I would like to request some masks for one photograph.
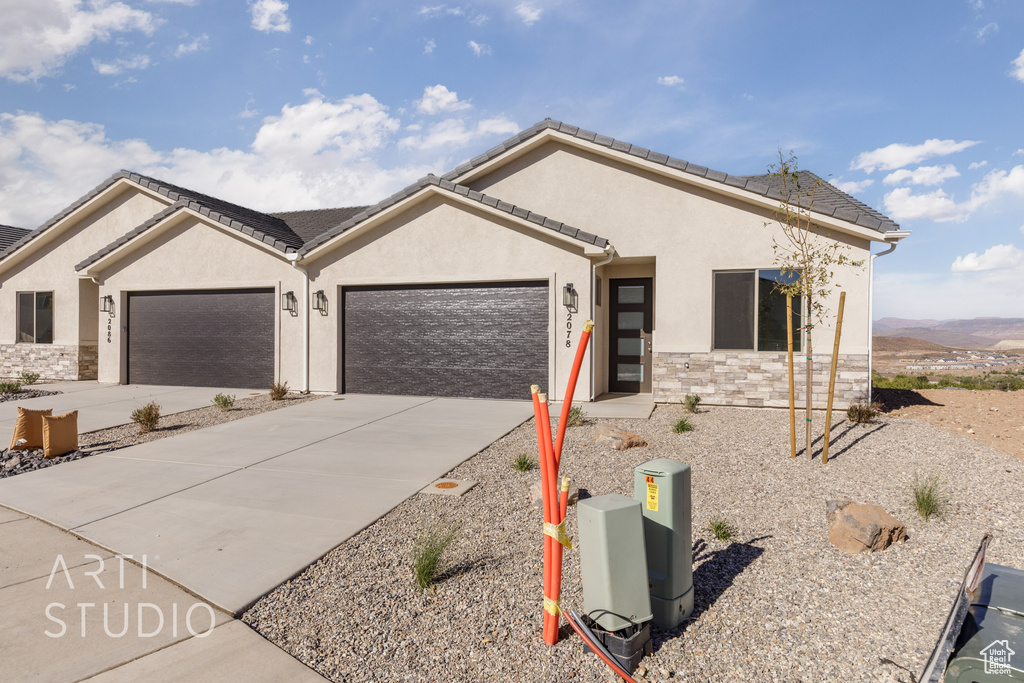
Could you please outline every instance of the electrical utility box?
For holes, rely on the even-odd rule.
[[[692,564],[691,467],[670,459],[658,459],[639,465],[634,472],[634,497],[642,506],[647,565],[653,621],[661,629],[673,629],[693,612],[694,603]]]
[[[1024,571],[986,562],[979,584],[978,596],[972,601],[944,675],[945,683],[1010,683],[1014,681],[1024,681],[1024,577]]]
[[[616,631],[651,620],[652,616],[648,585],[644,543],[644,528],[641,504],[623,495],[611,494],[578,501],[577,513],[582,584],[585,613],[606,631]]]

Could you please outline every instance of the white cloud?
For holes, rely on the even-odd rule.
[[[857,194],[874,184],[874,180],[870,179],[866,179],[861,181],[843,181],[836,179],[829,181],[833,186],[840,190],[849,194]]]
[[[1024,156],[1024,148],[1019,148],[1013,152],[1011,156]]]
[[[175,57],[180,57],[188,55],[207,48],[209,42],[209,38],[207,34],[203,34],[189,43],[180,43],[174,53]]]
[[[983,160],[979,162],[973,162],[968,166],[969,170],[975,170],[983,167],[988,165],[988,160]]]
[[[150,36],[159,22],[148,12],[130,7],[124,3],[96,0],[87,4],[79,0],[33,0],[29,2],[4,2],[0,24],[0,76],[16,82],[32,81],[55,74],[71,56],[95,41],[108,42],[114,34],[138,30]]]
[[[927,194],[913,195],[910,188],[897,188],[885,196],[884,201],[887,213],[896,220],[910,220],[926,218],[941,222],[954,221],[961,222],[966,220],[972,213],[1005,195],[1015,195],[1024,198],[1024,165],[1017,165],[1009,171],[1001,170],[992,170],[978,183],[973,186],[970,199],[958,204],[941,189]]]
[[[1012,62],[1013,68],[1011,75],[1019,81],[1024,83],[1024,49],[1022,49],[1018,57]]]
[[[486,44],[482,44],[472,40],[468,42],[468,47],[474,52],[475,56],[479,57],[483,55],[491,55],[492,51],[490,46]]]
[[[251,97],[247,100],[245,107],[242,112],[239,113],[239,118],[246,119],[253,118],[259,114],[259,110],[254,107],[255,103],[255,99]]]
[[[899,184],[905,182],[917,185],[941,185],[945,180],[960,176],[954,165],[949,164],[940,166],[922,166],[913,170],[901,169],[889,174],[882,181],[887,184]]]
[[[982,41],[985,41],[989,36],[991,34],[998,32],[999,28],[998,24],[995,22],[991,22],[978,30],[977,34],[977,38]]]
[[[961,272],[984,271],[1013,269],[1024,263],[1024,252],[1011,244],[1000,244],[990,248],[980,255],[973,252],[963,256],[958,256],[950,268],[954,272]]]
[[[953,140],[930,139],[919,145],[908,145],[900,143],[895,143],[872,151],[860,153],[850,164],[850,170],[863,170],[868,173],[872,173],[875,169],[886,170],[894,170],[911,164],[915,164],[932,157],[949,155],[961,151],[974,145],[979,142],[967,140],[958,142]]]
[[[434,39],[430,39],[425,42],[424,47],[423,54],[428,54],[428,55],[433,53],[436,47],[436,43]]]
[[[526,26],[531,26],[540,19],[543,10],[531,2],[522,2],[515,7],[516,13]]]
[[[514,122],[502,117],[480,120],[476,125],[467,127],[466,122],[461,119],[447,119],[431,126],[426,135],[415,135],[404,138],[399,141],[399,147],[404,149],[431,150],[441,147],[464,147],[481,137],[496,135],[511,135],[521,130]]]
[[[311,35],[307,35],[304,39],[303,42],[305,45],[310,46],[314,43],[314,39]]]
[[[251,24],[252,28],[268,33],[273,31],[284,32],[290,32],[291,26],[287,13],[289,7],[288,3],[281,0],[250,0],[250,7],[252,19]]]
[[[426,87],[421,100],[416,101],[417,110],[428,115],[434,115],[443,112],[455,111],[468,109],[472,106],[468,102],[459,100],[455,91],[449,91],[446,86],[440,84]]]
[[[104,75],[118,75],[127,70],[139,70],[147,68],[150,64],[150,58],[145,55],[140,55],[127,59],[117,59],[111,62],[102,62],[96,59],[92,59],[92,64],[97,73]]]
[[[680,85],[684,82],[683,78],[676,75],[669,76],[664,76],[657,79],[658,84],[668,86],[673,86]]]

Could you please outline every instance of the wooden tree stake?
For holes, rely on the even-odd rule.
[[[831,362],[831,368],[824,437],[822,463],[828,463],[828,454],[830,434],[830,426],[833,403],[835,382],[840,341],[846,292],[844,290],[840,295],[833,352]]]

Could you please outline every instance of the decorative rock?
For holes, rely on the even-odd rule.
[[[637,434],[623,430],[615,425],[608,423],[601,423],[598,427],[598,434],[595,444],[607,444],[616,450],[623,450],[634,447],[647,446],[647,442]]]
[[[896,541],[906,542],[906,529],[904,524],[887,513],[879,506],[872,504],[862,504],[847,500],[830,500],[826,502],[826,519],[829,525],[829,540],[831,544],[843,551],[851,554],[884,550]]]

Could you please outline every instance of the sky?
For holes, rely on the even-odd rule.
[[[267,212],[374,203],[429,172],[440,174],[548,117],[735,175],[765,173],[781,151],[796,154],[800,168],[813,171],[913,232],[894,252],[875,261],[875,317],[931,318],[1024,317],[1024,4],[1018,0],[975,0],[834,2],[749,0],[481,0],[464,3],[340,0],[0,0],[0,223],[34,229],[122,167]]]

